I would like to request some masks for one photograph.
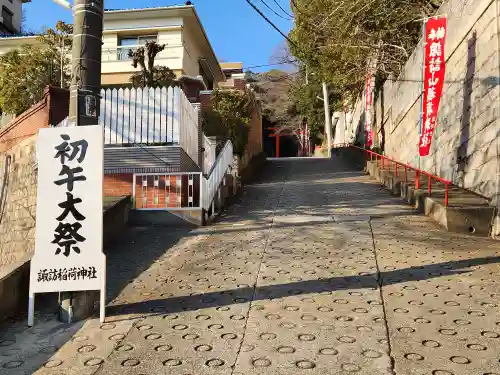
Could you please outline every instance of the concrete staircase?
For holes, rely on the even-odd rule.
[[[431,194],[428,193],[428,176],[420,176],[420,185],[418,190],[415,185],[416,175],[415,171],[408,169],[405,176],[405,169],[399,168],[397,175],[394,166],[390,170],[386,164],[383,168],[380,161],[367,161],[363,150],[352,146],[332,149],[332,155],[333,161],[337,158],[355,170],[363,170],[384,186],[392,195],[397,196],[412,206],[419,212],[431,217],[438,223],[449,231],[481,237],[494,237],[493,228],[495,216],[495,208],[491,206],[489,200],[474,193],[453,185],[449,185],[449,200],[447,207],[445,203],[445,185],[431,179]]]

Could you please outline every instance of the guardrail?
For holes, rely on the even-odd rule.
[[[449,189],[452,184],[452,181],[441,178],[430,173],[414,167],[408,164],[400,162],[386,156],[364,148],[350,144],[337,144],[332,146],[337,148],[344,147],[352,147],[361,150],[365,153],[367,160],[371,161],[375,160],[381,169],[387,169],[390,171],[394,171],[395,176],[399,176],[399,173],[404,173],[404,181],[407,183],[409,179],[408,171],[414,171],[415,173],[414,181],[416,189],[420,189],[421,185],[420,181],[421,177],[427,177],[427,191],[430,197],[432,193],[432,181],[434,180],[445,185],[445,192],[444,203],[446,207],[449,205]]]

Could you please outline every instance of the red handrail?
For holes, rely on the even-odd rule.
[[[405,182],[408,182],[408,170],[412,170],[415,171],[415,188],[420,190],[420,175],[423,175],[427,177],[427,189],[429,196],[431,196],[432,190],[432,180],[435,180],[445,185],[445,197],[444,202],[445,206],[449,206],[449,186],[452,185],[452,181],[444,179],[422,170],[414,167],[408,164],[406,164],[364,148],[350,144],[344,144],[335,144],[334,147],[353,147],[361,150],[365,152],[368,160],[368,154],[371,161],[373,161],[374,157],[378,165],[384,170],[386,162],[387,161],[389,171],[391,171],[392,164],[394,164],[394,171],[396,176],[398,176],[398,167],[403,167],[405,172]],[[378,162],[380,157],[380,163]]]

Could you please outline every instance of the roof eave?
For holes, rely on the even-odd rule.
[[[206,32],[196,10],[195,10],[194,6],[188,6],[191,8],[194,15],[200,27],[206,41],[209,47],[212,57],[214,60],[216,64],[217,68],[217,72],[213,72],[219,74],[218,81],[225,81],[225,76],[213,49]]]

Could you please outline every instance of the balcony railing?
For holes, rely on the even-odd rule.
[[[129,45],[125,46],[118,46],[115,48],[102,48],[102,62],[111,61],[124,61],[131,60],[129,56],[129,51],[134,51],[140,47],[145,47],[141,45]],[[170,46],[166,46],[165,50],[164,50],[158,54],[157,58],[174,57],[172,54],[173,50],[177,48],[182,47],[182,45],[174,45]]]
[[[129,55],[128,57],[129,51],[133,51],[140,47],[139,45],[135,46],[118,46],[115,48],[108,48],[110,49],[103,48],[102,51],[102,61],[117,61],[130,60],[130,59]]]

